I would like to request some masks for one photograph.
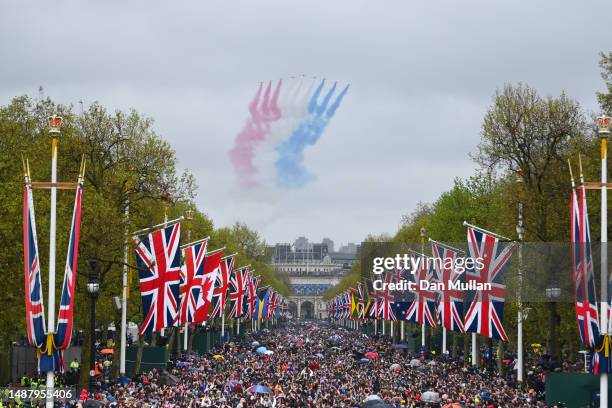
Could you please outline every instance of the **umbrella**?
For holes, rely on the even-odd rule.
[[[260,345],[261,344],[257,341],[253,341],[251,344],[252,347],[255,347]]]
[[[101,355],[102,354],[113,354],[113,349],[107,348],[100,350]]]
[[[258,347],[255,351],[256,351],[256,353],[264,354],[267,350],[267,348],[263,346]]]
[[[272,391],[270,388],[259,384],[249,387],[247,391],[253,393],[271,393]]]
[[[219,359],[224,359],[224,357],[220,355],[216,354],[218,355],[213,355],[212,358],[216,360]]]
[[[358,361],[361,363],[367,363],[370,361],[366,358],[363,358]]]
[[[421,399],[423,402],[427,402],[436,403],[440,402],[440,397],[439,393],[431,391],[426,391],[421,395]]]
[[[275,353],[271,350],[266,350],[263,354],[267,355],[271,355]]]
[[[318,358],[322,358],[325,356],[321,353],[317,353],[315,356]]]
[[[361,404],[361,407],[366,408],[391,408],[393,407],[385,403],[381,400],[371,400],[365,402]]]
[[[419,367],[422,365],[420,361],[417,359],[412,359],[410,362],[410,366],[414,368]]]
[[[379,355],[377,353],[373,352],[367,352],[366,354],[365,352],[365,357],[369,359],[375,359],[379,357]]]
[[[403,343],[399,343],[392,346],[396,349],[407,349],[410,347],[407,344]]]
[[[390,368],[392,370],[399,372],[401,369],[400,365],[396,363],[395,363],[391,365]]]
[[[179,383],[179,378],[171,374],[167,373],[163,373],[160,375],[159,384],[162,385],[175,385]]]

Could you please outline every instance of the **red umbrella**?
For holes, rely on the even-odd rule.
[[[365,352],[365,357],[369,359],[375,359],[379,357],[379,355],[377,353],[373,352],[367,352],[366,354]]]
[[[315,361],[311,363],[309,367],[310,367],[311,370],[315,370],[319,368],[319,364]]]

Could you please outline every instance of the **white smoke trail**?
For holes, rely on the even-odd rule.
[[[278,145],[288,138],[302,118],[307,112],[307,107],[310,95],[316,81],[313,79],[311,84],[305,87],[305,79],[301,76],[300,78],[292,79],[290,84],[282,88],[286,91],[281,91],[281,95],[279,98],[279,106],[281,110],[281,119],[273,123],[270,132],[258,150],[255,156],[256,165],[259,170],[258,181],[261,186],[272,186],[276,177],[276,172],[275,163],[278,158],[278,153],[276,149]]]

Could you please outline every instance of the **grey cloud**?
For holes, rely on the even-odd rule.
[[[582,3],[567,0],[538,2],[525,0],[412,2],[396,0],[272,1],[225,1],[165,3],[149,2],[56,2],[52,4],[7,2],[0,17],[0,48],[4,63],[0,65],[0,100],[6,104],[12,96],[25,93],[34,95],[40,84],[53,99],[65,103],[100,101],[111,108],[134,108],[156,119],[156,129],[174,145],[181,165],[196,173],[200,187],[198,203],[221,226],[241,219],[259,229],[268,241],[289,241],[299,235],[328,236],[339,242],[358,241],[368,233],[395,232],[402,213],[410,212],[417,201],[431,201],[452,185],[453,178],[471,176],[475,167],[466,154],[476,149],[483,115],[495,90],[507,82],[526,81],[544,94],[558,95],[564,89],[590,112],[597,109],[594,93],[603,88],[597,65],[599,51],[609,49],[612,27],[601,18],[608,5],[604,0]],[[303,74],[352,83],[347,99],[317,145],[306,150],[306,165],[319,179],[299,191],[264,190],[246,194],[236,189],[233,171],[226,154],[247,116],[247,105],[259,81]]]

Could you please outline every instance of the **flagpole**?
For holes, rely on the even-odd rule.
[[[164,201],[164,220],[163,224],[161,224],[164,228],[169,224],[168,219],[167,208],[166,195],[162,195],[162,201]],[[165,328],[163,327],[162,326],[160,333],[160,337],[164,337],[165,332]],[[178,222],[182,221],[183,217],[181,216],[178,220]],[[156,227],[152,227],[146,230],[151,230]],[[172,346],[169,347],[172,349]]]
[[[487,230],[468,223],[464,220],[463,225],[493,236],[501,240],[502,241],[508,241],[512,242],[513,240],[504,236],[497,234]]]
[[[471,337],[472,337],[472,351],[471,355],[472,359],[472,366],[476,366],[477,364],[477,355],[476,344],[477,342],[476,333],[473,332]]]
[[[121,316],[121,331],[120,354],[120,374],[124,377],[126,370],[125,366],[126,354],[127,330],[127,297],[128,289],[127,291],[128,283],[128,259],[129,253],[128,249],[129,223],[129,199],[125,209],[125,220],[126,224],[125,229],[124,256],[124,260],[122,282],[122,293]]]
[[[523,337],[523,324],[522,295],[522,288],[523,278],[522,274],[524,230],[523,221],[523,210],[524,206],[523,201],[523,190],[522,185],[523,179],[519,176],[518,182],[519,186],[518,220],[516,231],[517,231],[519,243],[518,254],[518,281],[519,283],[518,294],[517,338],[517,381],[522,384],[524,380],[524,360]]]
[[[607,143],[610,132],[610,124],[612,119],[603,113],[597,120],[598,132],[600,137],[601,153],[601,247],[601,329],[604,337],[608,336],[608,277],[607,254],[607,190],[606,186],[607,182]],[[600,407],[608,407],[608,376],[606,371],[600,375]]]
[[[53,114],[48,119],[50,128],[49,133],[51,137],[51,152],[52,156],[51,165],[51,189],[50,212],[50,232],[49,257],[48,308],[48,315],[47,336],[53,336],[55,332],[55,287],[56,245],[56,214],[57,192],[57,166],[58,140],[62,118]],[[46,387],[47,391],[46,408],[53,408],[54,402],[53,396],[54,382],[54,372],[52,368],[46,375]],[[47,341],[47,347],[52,347],[51,343]]]
[[[185,211],[185,218],[187,222],[186,224],[187,228],[187,241],[189,242],[191,239],[191,233],[190,222],[192,221],[193,217],[193,210],[189,209]],[[184,327],[183,350],[187,352],[188,346],[189,326],[189,322],[185,322]],[[207,241],[208,237],[204,239]]]
[[[446,354],[447,350],[447,332],[446,327],[443,327],[442,334],[442,353],[443,355]]]
[[[421,243],[421,252],[423,255],[424,258],[425,256],[424,254],[425,250],[425,243],[426,231],[425,227],[421,227],[420,229]],[[426,342],[426,330],[425,321],[423,321],[421,328],[421,344],[423,349],[425,348]]]
[[[472,366],[477,366],[477,352],[476,348],[477,344],[477,339],[475,331],[471,336],[472,343],[471,356],[472,362]],[[499,239],[504,240],[511,241],[507,238],[499,235],[483,229],[474,226],[464,221],[462,225],[473,228],[496,237]]]
[[[224,342],[225,336],[225,317],[224,312],[222,309],[221,324],[221,332],[222,342]]]
[[[400,323],[400,340],[403,342],[405,339],[405,325],[403,319]]]

